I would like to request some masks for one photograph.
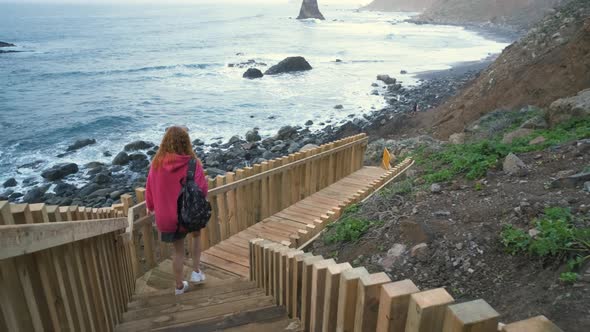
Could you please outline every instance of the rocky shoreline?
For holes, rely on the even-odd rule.
[[[423,74],[423,78],[418,86],[406,87],[398,79],[385,75],[379,75],[377,80],[372,84],[372,94],[384,96],[388,106],[360,116],[351,113],[348,120],[343,120],[338,123],[319,123],[325,127],[314,132],[308,128],[314,124],[310,121],[300,126],[283,126],[274,137],[261,137],[256,127],[242,136],[236,135],[227,142],[219,141],[207,144],[199,139],[193,140],[193,148],[211,177],[279,157],[344,137],[362,132],[368,133],[372,141],[382,137],[386,131],[396,130],[390,126],[409,113],[423,111],[438,106],[447,98],[453,95],[467,82],[477,75],[479,67],[463,69],[467,65],[459,65],[451,70]],[[156,154],[158,146],[152,142],[137,141],[127,144],[122,151],[113,156],[113,161],[109,164],[94,162],[83,165],[68,163],[59,164],[47,169],[39,169],[42,162],[19,166],[19,168],[28,168],[39,172],[45,180],[41,183],[33,180],[21,184],[24,189],[20,192],[11,189],[18,185],[14,179],[8,179],[3,185],[0,200],[8,200],[13,202],[44,203],[55,205],[76,205],[92,207],[108,206],[117,202],[122,194],[132,192],[134,188],[144,186],[151,158]],[[75,141],[61,156],[65,159],[69,153],[96,143],[94,139],[88,138]],[[63,180],[82,180],[87,183],[79,188]],[[400,73],[398,77],[403,78],[406,73]]]

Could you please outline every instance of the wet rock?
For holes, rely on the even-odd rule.
[[[193,139],[192,145],[195,146],[201,146],[205,145],[205,142],[200,139],[195,139],[194,141]]]
[[[261,137],[258,131],[259,130],[254,129],[249,131],[248,131],[245,136],[247,142],[254,143],[252,142],[257,142],[261,140]]]
[[[406,70],[402,70],[401,69],[400,74],[404,75],[408,73]]]
[[[13,192],[15,193],[10,194],[8,197],[9,200],[12,201],[13,201],[24,196],[22,193],[18,192]]]
[[[283,60],[276,65],[269,68],[264,74],[267,75],[274,75],[284,73],[296,72],[303,71],[307,71],[312,69],[311,65],[307,61],[306,59],[300,56],[294,57],[289,57]]]
[[[115,165],[122,165],[120,166],[126,165],[128,164],[130,160],[129,155],[125,152],[121,152],[117,154],[117,156],[113,159],[112,164]]]
[[[530,145],[536,145],[544,143],[546,140],[543,136],[539,136],[535,138],[528,143]]]
[[[47,180],[52,181],[59,180],[69,175],[77,173],[79,170],[78,165],[74,163],[64,163],[55,165],[51,168],[43,171],[41,176]]]
[[[547,112],[548,123],[552,126],[576,118],[580,118],[590,116],[590,89],[585,89],[587,90],[580,91],[577,95],[572,97],[559,99],[551,104]]]
[[[581,185],[590,180],[590,172],[584,172],[573,175],[559,178],[551,182],[551,188],[576,188]]]
[[[264,76],[264,75],[259,69],[255,68],[250,68],[243,74],[243,78],[252,79],[260,78]]]
[[[343,105],[336,105],[335,104],[334,109],[336,109],[340,110],[344,108]]]
[[[307,120],[309,121],[306,121],[305,126],[311,126],[315,123],[311,120]]]
[[[94,139],[80,139],[82,140],[78,140],[68,147],[66,151],[70,152],[71,151],[75,151],[87,146],[91,145],[96,144],[96,140]]]
[[[124,151],[128,152],[132,151],[145,150],[149,149],[155,146],[155,144],[145,141],[139,140],[128,144],[124,146]]]
[[[62,197],[66,196],[70,196],[74,194],[74,192],[78,189],[74,185],[62,182],[60,182],[55,186],[54,191],[57,196],[62,196]]]
[[[297,135],[297,129],[291,126],[285,126],[281,128],[280,128],[277,135],[277,139],[281,140],[285,140],[290,139]]]
[[[512,153],[510,153],[505,159],[503,163],[503,170],[506,174],[520,176],[525,176],[528,172],[527,168],[522,160]]]
[[[305,145],[298,151],[303,152],[305,152],[306,151],[315,149],[319,147],[318,145],[312,144],[307,144]]]
[[[108,174],[100,173],[94,177],[93,181],[98,184],[106,184],[111,182],[112,180],[112,179]]]
[[[30,190],[24,195],[23,200],[26,203],[32,204],[35,203],[41,203],[44,201],[44,197],[46,192],[48,188],[47,186],[42,186],[44,187],[36,187]]]
[[[530,129],[521,128],[514,131],[505,134],[502,140],[502,143],[507,144],[511,144],[515,139],[529,136],[534,132],[532,131],[534,130]]]
[[[396,79],[391,77],[388,75],[383,74],[377,76],[377,80],[381,81],[388,85],[391,85],[396,84],[397,80]]]
[[[124,190],[115,190],[117,191],[113,191],[110,195],[110,198],[114,200],[116,200],[120,199],[120,196],[124,194],[125,194],[126,191]]]
[[[18,184],[15,178],[10,178],[4,182],[3,185],[4,188],[14,187],[18,185]]]
[[[235,135],[231,137],[228,142],[227,145],[232,145],[236,143],[239,143],[241,140],[239,136]]]
[[[129,169],[134,172],[138,173],[142,173],[147,171],[149,166],[149,162],[146,157],[146,159],[139,159],[133,160],[130,162]]]
[[[308,19],[312,18],[316,19],[325,20],[324,16],[322,14],[319,9],[318,5],[317,0],[303,0],[301,5],[300,12],[297,18],[298,19]]]
[[[36,160],[36,161],[29,163],[24,164],[17,167],[19,169],[36,169],[40,167],[45,161],[43,160]]]
[[[112,155],[113,154],[109,151],[104,151],[103,154],[103,156],[107,157],[111,157]]]
[[[14,44],[0,41],[0,47],[15,47],[16,45]]]
[[[134,153],[129,155],[129,160],[132,161],[142,160],[146,160],[148,159],[147,156],[141,153]]]

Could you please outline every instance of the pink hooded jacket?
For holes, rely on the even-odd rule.
[[[150,167],[146,185],[146,203],[148,211],[154,211],[157,227],[160,232],[175,232],[177,227],[177,201],[181,188],[180,182],[182,178],[186,177],[188,164],[192,156],[184,155],[174,155],[174,158],[167,162],[161,167],[157,169]],[[194,182],[199,186],[203,193],[207,194],[208,190],[208,185],[207,180],[200,162],[197,163]]]

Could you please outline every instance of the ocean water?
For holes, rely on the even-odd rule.
[[[460,27],[415,25],[403,22],[409,14],[357,12],[353,8],[321,7],[327,21],[300,21],[293,19],[298,13],[298,5],[136,6],[0,5],[0,40],[17,44],[22,53],[0,54],[0,183],[10,177],[16,177],[18,181],[39,176],[40,170],[59,162],[74,162],[82,164],[92,161],[110,162],[112,157],[103,157],[104,150],[116,154],[127,143],[140,138],[158,143],[167,125],[187,124],[192,136],[209,142],[245,132],[257,126],[263,135],[270,135],[283,125],[302,125],[308,120],[318,123],[325,120],[339,121],[351,114],[361,114],[384,105],[383,97],[370,95],[376,74],[388,73],[408,84],[417,84],[411,73],[447,68],[458,62],[479,60],[502,50],[507,44],[487,39]],[[271,65],[293,54],[303,56],[315,67],[312,71],[291,75],[267,76],[258,80],[242,79],[245,69],[228,67],[229,63],[243,62],[251,59]],[[95,138],[98,143],[62,158],[55,157],[79,138]],[[42,159],[37,169],[24,169],[17,166]],[[336,104],[345,105],[342,110],[333,109]],[[401,69],[407,70],[409,75],[398,75]]]

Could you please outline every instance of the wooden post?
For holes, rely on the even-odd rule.
[[[315,263],[322,262],[322,264],[335,264],[335,260],[331,259],[324,260],[321,255],[304,259],[303,265],[302,276],[302,290],[301,313],[301,322],[304,328],[304,330],[309,331],[311,327],[311,315],[312,293],[313,283],[312,276],[313,266]]]
[[[332,265],[328,266],[326,274],[325,293],[325,299],[323,305],[323,318],[322,331],[327,332],[336,331],[336,325],[338,309],[338,300],[340,279],[342,272],[347,271],[352,269],[352,266],[348,263],[342,263],[340,264]]]
[[[251,281],[254,281],[258,279],[257,270],[256,270],[258,258],[259,258],[257,252],[257,246],[258,248],[260,242],[264,241],[264,240],[260,238],[256,238],[249,241],[249,258],[250,276],[249,276]]]
[[[136,200],[138,204],[144,202],[145,200],[145,195],[146,189],[141,187],[135,188]]]
[[[238,228],[238,232],[243,230],[247,228],[246,220],[246,212],[245,214],[246,205],[244,201],[245,196],[244,187],[241,185],[237,185],[239,186],[235,189],[236,193],[236,203],[235,207],[236,215],[236,219]],[[238,169],[236,172],[236,182],[244,178],[245,178],[245,171],[242,169]]]
[[[261,198],[260,196],[261,204],[261,215],[260,219],[263,220],[270,216],[269,197],[268,185],[269,181],[269,177],[264,176],[260,181],[261,185]],[[269,168],[269,162],[261,162],[261,172],[266,172]]]
[[[50,222],[58,222],[62,221],[61,217],[61,213],[59,211],[59,206],[51,205],[45,207],[48,215],[49,221]]]
[[[5,225],[14,224],[14,220],[11,212],[11,208],[9,202],[7,201],[0,201],[0,225]]]
[[[215,196],[209,196],[208,198],[211,204],[212,210],[211,218],[206,228],[209,233],[209,245],[210,247],[220,242],[219,225],[217,219],[217,210],[216,212],[217,205]],[[208,180],[209,190],[215,188],[215,180],[210,179]]]
[[[502,328],[501,332],[564,332],[548,319],[544,316],[540,315],[535,317],[524,320],[506,325]]]
[[[406,326],[406,332],[437,332],[442,331],[442,329],[446,308],[450,304],[455,300],[443,288],[439,288],[418,293],[415,293],[410,296],[410,302],[408,308],[408,314]]]
[[[410,279],[399,281],[386,284],[381,287],[381,291],[379,305],[379,311],[377,321],[376,332],[401,332],[405,331],[410,295],[419,292],[418,288]]]
[[[42,223],[49,222],[49,217],[45,204],[41,203],[39,204],[33,204],[29,205],[33,220],[33,222],[38,223]]]
[[[127,194],[123,194],[120,198],[123,205],[122,209],[124,216],[128,216],[128,212],[129,208],[133,206],[133,199],[131,195]]]
[[[443,332],[493,332],[497,331],[499,314],[487,303],[482,299],[448,306],[446,311],[443,329]]]
[[[14,222],[16,224],[30,224],[34,223],[32,214],[31,213],[30,208],[28,204],[11,204],[10,206],[11,212],[13,216]]]
[[[342,272],[339,284],[338,306],[337,315],[337,326],[336,331],[341,332],[350,332],[354,330],[354,324],[356,311],[357,293],[358,284],[361,277],[369,275],[368,271],[363,267],[360,267]]]
[[[230,190],[232,191],[227,192],[227,219],[229,231],[230,236],[238,233],[239,230],[236,219],[236,199],[235,190]],[[226,175],[226,183],[230,183],[234,182],[235,173],[229,171]]]
[[[218,210],[217,216],[219,221],[219,226],[220,240],[223,241],[229,237],[229,230],[227,216],[227,208],[226,204],[225,193],[221,193],[216,195]],[[216,185],[219,187],[225,185],[225,176],[216,176]]]
[[[304,259],[314,256],[310,253],[303,253],[305,254],[295,255],[294,257],[294,261],[292,261],[292,273],[291,294],[292,292],[290,307],[288,305],[288,311],[291,318],[296,318],[301,316],[301,307],[302,291],[303,263]]]
[[[381,286],[391,281],[387,274],[383,272],[361,277],[357,289],[357,301],[355,317],[355,325],[354,329],[356,332],[371,331],[375,331],[376,329],[379,305],[379,301]]]
[[[329,266],[337,266],[333,259],[329,260],[326,260],[314,263],[312,266],[311,291],[310,304],[310,331],[322,332],[323,320],[324,303],[327,298],[329,298],[326,293],[326,285],[327,271]]]

